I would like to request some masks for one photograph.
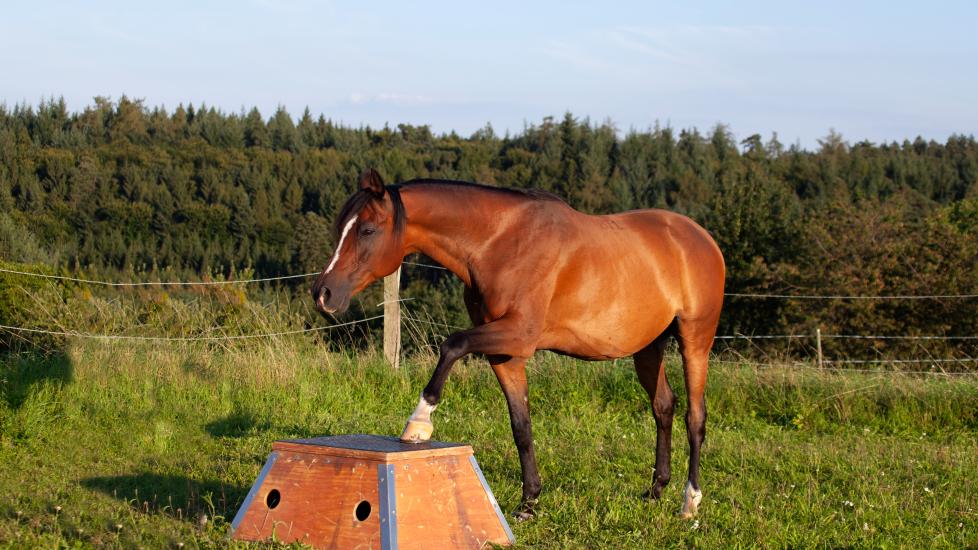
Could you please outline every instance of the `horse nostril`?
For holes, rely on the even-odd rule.
[[[320,291],[320,292],[317,298],[317,304],[322,310],[326,310],[326,303],[330,297],[331,293],[329,289],[324,286]]]

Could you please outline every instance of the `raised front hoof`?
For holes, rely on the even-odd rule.
[[[430,440],[433,430],[433,424],[429,422],[409,420],[406,425],[400,437],[400,441],[411,443],[422,443]]]

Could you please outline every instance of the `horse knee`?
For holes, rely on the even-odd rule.
[[[443,360],[454,361],[466,354],[466,341],[465,336],[459,333],[455,333],[445,339],[439,348],[440,354]]]
[[[697,407],[692,406],[687,410],[686,417],[686,425],[688,434],[690,438],[699,442],[705,441],[706,427],[706,408],[705,403]]]
[[[454,363],[463,356],[469,353],[467,337],[459,332],[451,335],[441,344],[439,361],[431,377],[422,394],[425,400],[432,405],[438,404],[443,386]]]
[[[660,392],[653,401],[653,414],[657,422],[663,427],[671,427],[674,414],[675,402],[675,398],[671,391]]]

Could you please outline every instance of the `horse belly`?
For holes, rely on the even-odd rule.
[[[539,348],[550,350],[585,359],[602,360],[630,356],[648,345],[666,330],[674,319],[674,314],[668,306],[651,304],[637,297],[633,301],[607,305],[600,309],[582,314],[569,312],[564,315],[557,314],[548,320],[548,327],[541,339]]]

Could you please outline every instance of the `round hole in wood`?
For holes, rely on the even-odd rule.
[[[274,509],[280,503],[281,497],[280,493],[277,489],[273,489],[268,493],[266,500],[267,507],[270,509]]]
[[[356,507],[355,512],[355,516],[358,521],[364,521],[370,516],[371,510],[371,504],[367,501],[363,499]]]

